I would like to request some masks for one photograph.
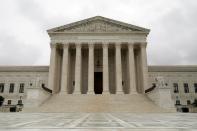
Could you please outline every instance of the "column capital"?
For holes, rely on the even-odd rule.
[[[67,44],[66,42],[64,45],[63,43],[63,48],[68,48],[69,46],[68,42]]]
[[[117,42],[119,43],[115,43],[115,47],[118,48],[122,47],[121,46],[121,42]]]
[[[81,48],[81,43],[75,43],[76,47],[77,48]]]
[[[107,48],[109,45],[109,43],[104,43],[102,44],[103,48]]]
[[[128,43],[128,47],[131,48],[135,47],[134,46],[134,43]]]
[[[52,48],[56,48],[56,44],[54,43],[55,44],[51,43],[50,46]]]
[[[147,44],[147,42],[143,42],[145,43],[140,43],[140,47],[142,48],[146,48]]]
[[[94,43],[88,43],[88,47],[91,48],[95,47],[94,46]]]

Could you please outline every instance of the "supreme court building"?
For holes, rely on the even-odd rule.
[[[19,105],[24,105],[24,110],[34,112],[122,112],[168,112],[175,111],[175,106],[178,111],[188,112],[197,112],[197,88],[197,65],[187,66],[147,66],[147,55],[146,50],[147,44],[147,36],[151,30],[140,27],[103,17],[99,16],[95,16],[87,19],[47,30],[50,40],[51,53],[49,66],[0,66],[0,96],[4,97],[5,99],[3,104],[5,108],[0,108],[0,111],[9,111]]]
[[[98,16],[91,18],[48,30],[48,33],[51,39],[51,52],[49,74],[49,89],[51,89],[53,93],[65,92],[69,94],[120,94],[143,93],[147,87],[147,77],[148,73],[146,49],[147,43],[146,39],[150,29],[147,29],[136,26]]]

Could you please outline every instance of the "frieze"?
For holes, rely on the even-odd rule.
[[[79,25],[73,26],[66,28],[65,28],[61,30],[57,30],[57,32],[128,32],[139,31],[139,30],[132,28],[125,27],[121,25],[116,24],[107,22],[101,20],[97,20],[95,21],[94,21],[83,23]]]

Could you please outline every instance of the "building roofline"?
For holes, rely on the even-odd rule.
[[[148,71],[151,72],[197,72],[197,65],[152,65],[148,66]]]
[[[48,72],[49,70],[49,66],[0,66],[0,72]]]
[[[148,71],[151,72],[197,72],[197,65],[152,65],[148,66]],[[0,66],[0,72],[48,72],[49,70],[49,66]]]
[[[93,17],[92,17],[81,20],[74,22],[64,25],[53,28],[47,30],[48,33],[55,33],[56,31],[71,27],[82,24],[83,23],[89,22],[95,20],[102,20],[117,24],[122,25],[120,26],[124,26],[126,27],[135,29],[139,30],[138,32],[142,31],[143,32],[148,34],[150,31],[150,29],[145,28],[138,26],[127,23],[120,21],[108,18],[101,16],[95,16]]]

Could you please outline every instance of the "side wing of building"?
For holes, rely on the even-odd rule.
[[[155,86],[155,85],[159,86],[160,90],[168,90],[169,88],[171,96],[174,103],[173,104],[178,108],[176,109],[183,108],[188,108],[192,107],[192,105],[197,99],[197,66],[149,66],[149,87]]]
[[[22,103],[24,103],[24,100],[28,99],[28,97],[32,97],[36,98],[38,94],[39,93],[28,92],[28,90],[37,90],[41,89],[42,86],[46,86],[47,88],[48,80],[48,71],[49,67],[47,66],[1,66],[0,69],[0,97],[1,95],[4,99],[4,101],[3,105],[6,106],[13,106]]]

